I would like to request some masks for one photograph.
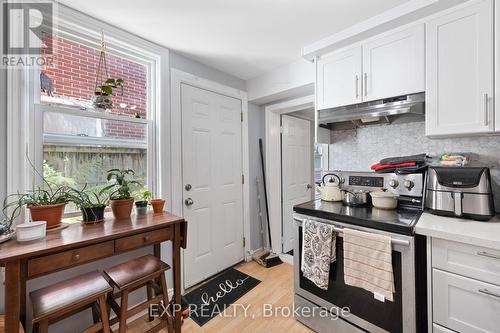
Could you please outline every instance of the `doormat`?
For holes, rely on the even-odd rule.
[[[223,312],[229,306],[256,286],[261,282],[254,278],[235,269],[231,268],[226,271],[200,286],[200,287],[183,296],[190,305],[190,317],[201,327],[213,318]]]

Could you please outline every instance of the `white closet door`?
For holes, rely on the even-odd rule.
[[[283,133],[282,140],[282,195],[283,199],[282,206],[282,224],[283,252],[287,252],[294,248],[295,239],[294,235],[293,210],[294,205],[311,200],[313,194],[311,165],[312,161],[311,147],[312,143],[311,138],[311,122],[293,117],[283,115],[282,120]]]

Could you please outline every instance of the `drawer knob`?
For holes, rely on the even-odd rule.
[[[144,236],[143,238],[144,242],[148,242],[151,238],[149,235],[148,236]]]
[[[78,253],[74,255],[73,258],[76,262],[77,261],[80,259],[80,253],[79,255]]]

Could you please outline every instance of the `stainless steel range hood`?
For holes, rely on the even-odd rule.
[[[320,126],[332,128],[332,124],[346,122],[351,122],[357,126],[391,122],[391,117],[407,114],[420,115],[424,115],[425,92],[380,100],[329,109],[318,110],[318,122]]]

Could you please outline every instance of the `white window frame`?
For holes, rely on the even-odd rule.
[[[135,123],[147,123],[147,164],[148,188],[157,196],[170,199],[170,165],[169,161],[170,141],[168,130],[170,125],[169,112],[169,50],[141,38],[67,7],[58,4],[54,30],[55,35],[98,49],[100,46],[101,32],[104,31],[107,45],[107,52],[147,66],[148,70],[147,87],[147,119],[138,119],[113,114],[79,110],[71,107],[40,104],[40,68],[20,69],[8,69],[7,128],[7,194],[28,189],[37,183],[25,156],[28,156],[36,166],[41,168],[43,160],[43,144],[42,113],[46,111],[62,113],[82,116],[124,121]]]

